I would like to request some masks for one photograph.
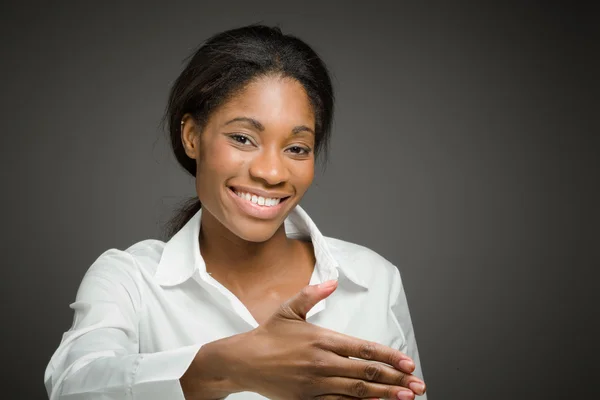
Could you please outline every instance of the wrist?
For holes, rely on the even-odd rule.
[[[250,384],[256,382],[256,377],[252,375],[255,370],[252,356],[248,356],[247,351],[252,341],[252,335],[255,331],[255,329],[245,333],[234,335],[212,343],[214,345],[211,350],[216,354],[215,358],[221,360],[220,376],[227,378],[227,387],[233,389],[232,393],[249,391],[254,392],[258,390]]]
[[[227,338],[204,344],[200,349],[185,374],[181,377],[180,381],[186,400],[211,400],[222,399],[233,393],[243,391],[238,381],[235,376],[235,366],[230,365],[232,361],[228,355],[228,346],[226,342],[228,338]]]

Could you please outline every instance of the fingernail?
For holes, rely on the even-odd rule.
[[[397,396],[399,400],[412,400],[414,399],[414,395],[413,392],[406,390],[400,390],[402,391],[398,392]]]
[[[322,289],[327,289],[333,287],[336,283],[338,281],[334,280],[331,280],[324,282],[318,285],[319,288]]]
[[[404,371],[410,373],[411,373],[414,371],[415,365],[413,361],[409,360],[401,360],[399,363],[400,368]]]
[[[420,395],[424,393],[425,389],[425,387],[423,383],[419,382],[412,382],[409,384],[409,388],[415,393]]]

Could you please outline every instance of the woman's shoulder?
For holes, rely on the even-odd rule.
[[[165,244],[163,241],[152,239],[146,239],[135,243],[124,249],[114,248],[110,248],[99,255],[91,265],[85,275],[99,275],[108,278],[128,277],[136,279],[141,275],[145,273],[154,273],[160,261]]]
[[[341,267],[350,269],[356,276],[364,282],[370,283],[375,281],[386,280],[389,282],[396,280],[396,275],[400,275],[398,269],[393,263],[377,252],[363,245],[336,238],[328,237],[324,237],[326,243],[334,259],[339,263]]]

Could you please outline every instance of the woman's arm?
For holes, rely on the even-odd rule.
[[[117,250],[109,250],[99,257],[86,273],[79,288],[75,302],[70,306],[75,310],[72,328],[63,335],[62,341],[50,360],[45,373],[45,384],[50,400],[57,400],[66,398],[70,400],[83,399],[123,400],[127,399],[162,400],[184,400],[180,379],[199,353],[200,345],[193,345],[150,354],[139,354],[138,313],[142,304],[138,285],[139,273],[130,254]]]

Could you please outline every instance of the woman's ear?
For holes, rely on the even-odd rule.
[[[193,117],[189,114],[185,114],[182,118],[180,127],[181,131],[181,139],[185,152],[189,157],[193,159],[197,159],[199,155],[199,146],[200,142],[199,138],[196,124]]]

